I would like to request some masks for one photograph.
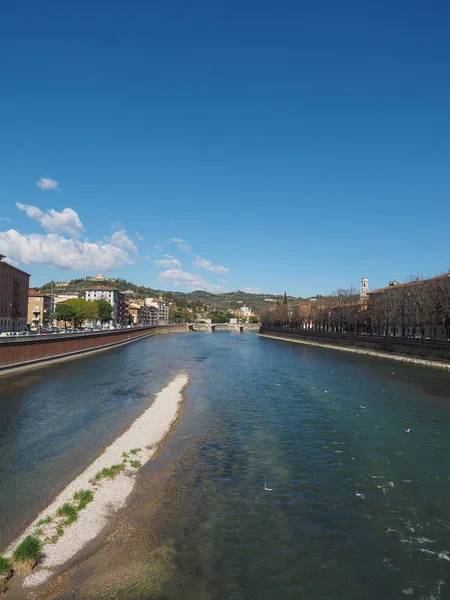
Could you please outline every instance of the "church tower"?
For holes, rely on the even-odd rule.
[[[361,279],[360,296],[360,300],[362,301],[366,301],[369,291],[368,278],[363,278]]]

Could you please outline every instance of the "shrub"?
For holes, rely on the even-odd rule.
[[[14,562],[39,561],[42,555],[42,543],[37,537],[30,535],[25,538],[19,545],[16,549],[13,554],[13,558]]]
[[[81,491],[75,493],[73,497],[78,503],[77,509],[78,511],[84,509],[88,503],[90,503],[93,499],[94,495],[92,491],[90,490],[79,490]]]
[[[61,537],[64,533],[64,531],[63,527],[59,526],[58,526],[56,530],[56,535],[57,537]]]
[[[131,467],[138,469],[141,465],[141,461],[139,460],[131,460],[130,463]]]
[[[142,450],[140,449],[142,448],[135,448],[131,450],[130,453],[134,455],[135,455]]]
[[[64,524],[69,525],[77,520],[77,511],[76,507],[69,503],[65,503],[64,505],[57,510],[57,515],[61,517],[66,517]]]
[[[0,575],[4,575],[8,574],[12,567],[11,566],[10,560],[6,557],[0,556]]]
[[[113,465],[110,467],[106,467],[104,468],[95,475],[95,480],[99,480],[103,478],[108,478],[112,479],[117,475],[123,471],[125,467],[126,466],[122,463],[123,464],[117,464]]]
[[[52,518],[50,515],[48,515],[44,518],[39,520],[37,524],[37,527],[51,523],[53,519]]]
[[[128,454],[127,452],[123,452],[122,455],[123,459],[127,459],[129,455]]]
[[[40,527],[38,527],[34,530],[33,535],[39,537],[43,535],[43,529]]]

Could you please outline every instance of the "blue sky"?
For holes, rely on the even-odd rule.
[[[33,285],[103,272],[162,289],[257,289],[265,292],[310,295],[359,284],[360,277],[367,276],[371,287],[384,285],[391,279],[403,280],[411,274],[433,275],[449,268],[450,107],[450,3],[407,0],[288,2],[197,1],[64,3],[27,1],[5,5],[0,24],[1,120],[0,251],[31,274]]]

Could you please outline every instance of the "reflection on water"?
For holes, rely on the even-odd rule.
[[[1,506],[12,497],[11,486],[20,485],[27,494],[35,491],[37,476],[50,479],[49,487],[56,487],[53,471],[65,472],[72,456],[78,466],[125,426],[180,367],[191,375],[186,404],[176,431],[146,475],[150,478],[173,462],[175,473],[168,488],[158,490],[167,509],[155,524],[153,512],[145,509],[145,500],[152,497],[152,485],[141,488],[138,532],[117,570],[123,575],[127,563],[134,581],[122,576],[119,598],[243,598],[323,599],[362,598],[450,598],[450,520],[448,454],[450,434],[450,377],[448,373],[370,357],[230,333],[192,334],[146,340],[90,360],[75,362],[20,387],[3,390],[2,437],[1,475],[5,472],[10,486]],[[7,469],[15,460],[25,477]],[[157,536],[157,543],[147,555],[142,549]],[[105,590],[94,597],[113,597]],[[31,461],[31,447],[38,449]],[[274,491],[264,491],[264,482]]]

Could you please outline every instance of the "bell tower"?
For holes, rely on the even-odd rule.
[[[361,279],[360,296],[360,300],[363,301],[367,300],[367,298],[369,291],[368,278],[363,278]]]

